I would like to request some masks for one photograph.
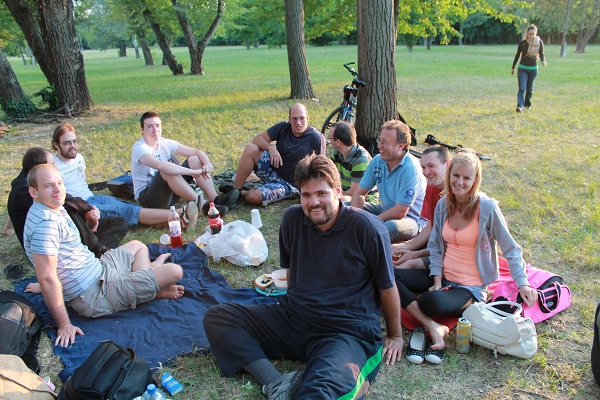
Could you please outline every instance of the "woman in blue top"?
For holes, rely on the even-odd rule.
[[[537,58],[539,57],[544,67],[546,66],[543,43],[537,34],[537,27],[532,24],[527,29],[525,37],[519,44],[513,63],[511,73],[514,75],[516,64],[520,57],[517,75],[518,77],[518,85],[519,89],[517,97],[517,105],[516,112],[520,114],[525,106],[528,110],[531,105],[531,100],[533,89],[533,83],[537,76]]]

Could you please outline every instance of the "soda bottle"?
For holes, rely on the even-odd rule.
[[[221,231],[223,222],[221,218],[220,219],[220,214],[218,210],[215,206],[213,202],[212,203],[211,201],[210,206],[208,213],[208,219],[209,223],[210,231],[212,235],[217,234]]]
[[[175,206],[171,206],[169,215],[168,220],[169,231],[170,239],[170,244],[172,248],[177,248],[183,245],[181,224],[180,221],[180,217],[175,210]]]
[[[172,396],[182,391],[183,391],[183,387],[170,373],[166,372],[164,372],[161,378],[161,383],[162,385],[169,393]]]
[[[146,389],[146,390],[142,395],[142,400],[166,400],[167,398],[163,391],[162,390],[155,388],[157,387],[153,384],[149,384]]]

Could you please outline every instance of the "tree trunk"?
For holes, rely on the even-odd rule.
[[[134,47],[135,55],[136,55],[136,59],[138,59],[140,58],[140,54],[137,40],[136,35],[132,35],[132,39]]]
[[[21,101],[25,95],[11,66],[4,52],[0,51],[0,103]]]
[[[397,42],[398,31],[399,15],[400,0],[393,0],[393,14],[394,22],[393,20],[394,28],[394,44],[398,43]]]
[[[311,99],[315,97],[314,91],[312,85],[306,57],[304,31],[304,13],[302,0],[285,0],[286,35],[288,60],[291,86],[290,98],[299,99]]]
[[[27,59],[26,61],[25,55],[21,46],[17,41],[16,45],[17,43],[18,50],[21,56],[23,64],[26,66],[27,64]]]
[[[154,65],[153,58],[152,54],[147,42],[146,38],[146,34],[144,30],[140,28],[137,32],[138,40],[139,38],[139,43],[142,48],[142,52],[144,56],[145,65],[148,66],[152,66]]]
[[[566,58],[567,44],[568,22],[570,14],[571,4],[571,0],[567,0],[567,6],[564,24],[562,37],[560,53],[560,57],[564,58],[565,56]]]
[[[5,111],[9,118],[23,118],[35,113],[36,108],[30,98],[25,95],[9,62],[5,54],[0,50],[0,108]]]
[[[222,0],[218,0],[217,5],[217,13],[214,19],[202,40],[198,44],[198,50],[200,57],[200,63],[201,63],[204,52],[208,44],[215,32],[219,24],[224,12],[224,3]],[[203,67],[201,64],[201,70],[203,75]]]
[[[39,27],[33,14],[25,0],[4,0],[10,11],[13,17],[20,27],[34,56],[38,63],[42,72],[51,86],[56,87],[55,77],[48,64],[48,58],[46,54],[46,47]]]
[[[392,10],[393,6],[391,0],[357,0],[357,9],[358,62],[360,78],[367,86],[361,89],[358,97],[356,127],[358,141],[372,154],[378,153],[376,139],[380,133],[383,122],[397,118],[396,63],[393,20]]]
[[[119,44],[119,52],[118,50],[119,57],[127,57],[127,49],[126,44]]]
[[[87,85],[84,66],[84,59],[77,42],[73,14],[73,0],[58,0],[45,2],[42,0],[38,0],[38,11],[40,19],[41,33],[45,40],[46,54],[48,58],[48,63],[54,75],[54,81],[59,103],[66,114],[70,116],[71,112],[78,114],[91,108],[93,104]]]
[[[583,54],[585,51],[585,47],[592,36],[594,35],[600,24],[600,13],[599,0],[594,0],[591,16],[584,23],[583,19],[577,36],[577,40],[575,53],[579,54]],[[582,19],[587,17],[584,16]]]
[[[181,64],[177,63],[175,57],[172,53],[167,39],[161,29],[159,24],[155,22],[151,13],[147,8],[143,12],[143,16],[150,25],[156,37],[160,47],[163,53],[163,61],[165,61],[174,75],[183,74],[183,68]]]
[[[181,5],[178,0],[171,0],[172,5],[185,38],[189,53],[191,62],[190,69],[190,75],[203,75],[201,64],[201,56],[198,51],[196,39],[191,25]]]

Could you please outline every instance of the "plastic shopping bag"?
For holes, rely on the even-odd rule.
[[[224,225],[220,233],[212,236],[210,232],[206,232],[196,240],[196,243],[207,255],[212,257],[215,262],[219,262],[223,258],[236,265],[243,266],[249,265],[254,266],[258,266],[267,259],[268,251],[266,241],[260,231],[249,223],[237,220]]]

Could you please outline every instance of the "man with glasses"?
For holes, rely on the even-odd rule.
[[[419,232],[426,224],[426,220],[420,216],[426,189],[426,180],[422,173],[419,161],[409,153],[411,134],[409,127],[400,121],[393,120],[383,124],[381,133],[377,141],[379,152],[369,164],[359,184],[358,190],[353,193],[351,205],[357,207],[362,208],[376,215],[384,221],[389,232],[392,243],[407,241],[417,236]],[[376,186],[379,193],[380,203],[374,203],[366,202],[365,195]]]
[[[52,147],[56,152],[55,163],[63,178],[67,193],[75,197],[80,197],[99,209],[101,217],[118,216],[124,217],[129,226],[135,226],[139,224],[151,226],[165,225],[168,223],[169,209],[159,209],[143,208],[135,204],[123,201],[111,196],[101,195],[96,195],[90,190],[85,177],[86,164],[82,154],[78,152],[78,142],[74,127],[67,123],[63,123],[54,130],[52,141]],[[198,209],[196,202],[190,201],[184,208],[176,210],[182,219],[182,225],[194,230],[198,215]]]
[[[360,181],[372,157],[364,147],[357,143],[357,136],[354,126],[346,122],[341,121],[333,124],[329,130],[329,134],[327,138],[333,149],[333,160],[339,173],[342,187],[342,201],[349,202],[353,193],[357,190]]]
[[[100,218],[100,213],[98,209],[90,205],[84,200],[80,198],[66,195],[64,207],[68,214],[79,231],[81,242],[98,257],[104,254],[108,249],[118,247],[121,239],[126,235],[128,227],[126,221],[120,217],[110,217]],[[49,150],[38,147],[33,147],[26,152],[22,160],[22,169],[18,176],[11,182],[11,190],[8,197],[7,206],[9,217],[7,223],[14,226],[14,231],[21,245],[24,249],[23,235],[27,214],[33,203],[27,182],[27,175],[34,166],[42,164],[54,164],[54,157]]]
[[[326,147],[325,138],[315,129],[309,125],[309,117],[307,109],[303,104],[297,103],[290,107],[288,121],[278,123],[257,135],[250,144],[246,146],[238,164],[233,186],[225,184],[219,187],[220,191],[227,194],[215,198],[215,204],[226,206],[231,209],[236,206],[241,198],[250,205],[261,206],[283,199],[298,196],[299,190],[294,184],[294,173],[296,166],[301,159],[310,154],[325,155]],[[253,171],[264,183],[256,189],[248,190],[245,181]]]

